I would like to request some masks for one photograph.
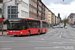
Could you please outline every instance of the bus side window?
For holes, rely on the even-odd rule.
[[[27,21],[24,20],[24,29],[27,29]]]

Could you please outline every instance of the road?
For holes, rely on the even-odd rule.
[[[19,37],[9,36],[5,35],[7,36],[0,36],[0,50],[75,50],[75,28],[73,28],[69,25],[67,23],[67,29],[62,28],[58,28],[52,29],[50,28],[46,34],[37,35],[25,36],[20,37],[19,35]],[[61,23],[61,25],[62,25],[62,24]]]

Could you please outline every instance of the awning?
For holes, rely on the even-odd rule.
[[[1,19],[0,17],[0,21],[3,21],[2,17]]]

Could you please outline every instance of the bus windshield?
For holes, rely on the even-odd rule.
[[[8,25],[8,30],[22,30],[23,28],[23,23],[21,22],[9,22]]]

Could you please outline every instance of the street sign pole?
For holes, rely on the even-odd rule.
[[[3,5],[2,9],[3,7],[2,11],[3,9],[2,15],[4,18],[4,11],[5,3],[7,3],[13,0],[10,0],[10,1],[3,3]],[[2,36],[3,34],[3,21],[2,23]]]
[[[3,9],[2,16],[4,16],[4,2],[3,5]],[[2,23],[2,36],[3,34],[3,21]]]

